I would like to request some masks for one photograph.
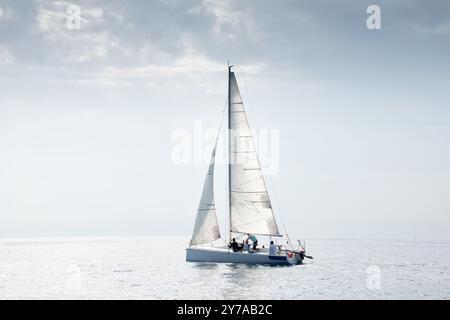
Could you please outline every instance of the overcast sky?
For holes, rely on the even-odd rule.
[[[227,60],[240,67],[235,69],[251,124],[261,129],[279,130],[278,165],[269,182],[277,216],[284,221],[290,234],[303,238],[377,238],[450,240],[450,1],[376,1],[300,1],[296,0],[214,1],[210,0],[120,1],[116,0],[92,1],[0,0],[0,237],[140,235],[191,235],[208,160],[181,164],[173,159],[174,133],[184,129],[193,134],[199,123],[204,130],[218,128],[227,93]],[[221,224],[225,219],[225,166],[218,165],[216,198]],[[381,30],[368,30],[366,7],[375,3],[381,7]],[[71,3],[80,6],[82,18],[80,28],[67,27]],[[206,143],[202,150],[210,152]]]

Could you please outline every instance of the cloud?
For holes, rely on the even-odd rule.
[[[123,55],[127,55],[131,54],[121,44],[120,39],[116,36],[107,28],[100,28],[100,26],[108,25],[109,21],[105,21],[104,8],[86,6],[78,7],[80,11],[80,16],[74,16],[75,13],[70,10],[74,7],[71,3],[63,1],[50,2],[46,1],[41,1],[36,19],[37,23],[36,33],[42,35],[45,40],[52,42],[57,45],[54,49],[56,58],[62,62],[71,63],[84,63],[99,60],[103,60],[109,57],[112,51],[118,52]],[[119,14],[113,13],[106,16],[106,20],[111,17],[116,21],[123,21],[123,19]],[[74,18],[79,20],[79,24],[74,27],[70,25]]]
[[[81,78],[77,80],[78,83],[102,85],[128,85],[141,84],[152,86],[179,83],[177,84],[193,83],[198,87],[204,88],[207,91],[213,91],[217,86],[216,80],[221,81],[226,70],[226,63],[215,61],[198,52],[192,51],[188,51],[186,54],[179,57],[166,63],[151,63],[144,65],[130,67],[110,66],[104,68],[95,73],[80,73]],[[264,65],[255,63],[250,65],[242,66],[249,75],[262,73]],[[217,80],[214,76],[218,76]]]
[[[419,25],[417,24],[413,25],[414,31],[415,29],[417,33],[421,35],[442,36],[450,35],[450,20],[446,20],[434,25]]]
[[[236,39],[239,34],[240,33],[248,31],[250,25],[251,25],[249,17],[246,19],[243,12],[238,10],[233,10],[231,7],[231,2],[221,1],[207,0],[203,0],[203,5],[207,13],[213,15],[215,19],[215,23],[213,29],[212,29],[215,34],[221,36],[226,37],[230,39]]]
[[[7,48],[0,46],[0,65],[5,64],[10,64],[14,63],[15,60],[14,56]]]
[[[328,3],[329,10],[323,10],[322,4],[310,4],[293,0],[279,1],[264,0],[256,1],[170,0],[136,1],[128,5],[119,0],[76,0],[81,10],[81,23],[79,31],[66,28],[70,13],[67,9],[73,4],[69,1],[34,0],[33,5],[26,7],[13,0],[8,5],[14,10],[15,25],[11,25],[12,33],[3,32],[3,44],[14,53],[18,71],[15,76],[20,77],[28,71],[26,67],[49,68],[49,74],[60,72],[60,78],[92,84],[150,84],[165,82],[177,77],[209,87],[203,75],[222,72],[228,58],[233,64],[244,65],[245,73],[259,72],[266,66],[271,75],[277,73],[282,78],[289,78],[291,82],[313,77],[327,69],[327,77],[343,70],[342,64],[334,62],[354,59],[359,63],[367,51],[361,41],[367,40],[364,27],[365,10],[358,5],[341,6],[332,2]],[[443,23],[435,28],[422,28],[423,32],[445,34],[448,27]],[[401,23],[403,27],[411,21],[408,13]],[[421,24],[432,24],[427,14]],[[390,41],[383,32],[378,41]],[[392,47],[403,45],[398,40]],[[374,47],[377,42],[371,40]],[[358,38],[359,43],[352,40]]]
[[[79,30],[68,28],[69,19],[73,13],[68,9],[73,6],[71,2],[65,1],[35,0],[34,17],[30,41],[35,43],[36,53],[29,57],[30,61],[34,58],[38,64],[67,67],[96,69],[110,66],[123,67],[147,66],[154,63],[166,64],[187,56],[193,51],[200,52],[209,59],[220,62],[237,59],[244,64],[261,61],[263,53],[268,54],[272,50],[264,50],[268,41],[261,42],[262,47],[258,48],[251,45],[260,40],[265,30],[259,21],[266,20],[266,13],[258,20],[258,14],[247,5],[241,5],[241,2],[219,2],[208,0],[139,2],[132,6],[123,5],[120,1],[97,2],[78,1],[81,21]],[[26,19],[22,25],[28,23]]]
[[[12,9],[8,7],[0,6],[0,21],[6,21],[11,19],[13,15]]]
[[[151,4],[160,10],[140,10],[138,6],[125,8],[118,6],[114,2],[97,5],[81,4],[81,25],[78,31],[66,27],[72,3],[64,1],[51,2],[47,0],[39,0],[34,34],[40,35],[48,44],[46,51],[53,56],[53,66],[58,62],[66,67],[71,82],[96,85],[134,85],[139,84],[151,86],[177,83],[181,84],[186,81],[213,91],[214,84],[208,84],[212,74],[222,74],[226,68],[226,59],[212,55],[204,45],[211,41],[211,35],[222,34],[224,38],[235,39],[244,32],[240,27],[245,20],[242,12],[235,10],[225,3],[217,3],[205,0],[197,3],[197,5],[160,2]],[[262,63],[253,62],[245,67],[248,73],[258,73],[263,67]],[[173,10],[180,12],[179,16],[172,14]]]

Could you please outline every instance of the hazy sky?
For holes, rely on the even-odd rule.
[[[261,129],[279,129],[279,170],[270,178],[277,195],[272,194],[277,215],[283,219],[291,235],[303,238],[380,238],[450,240],[450,1],[376,1],[288,1],[284,0],[224,1],[201,0],[122,1],[114,0],[92,1],[0,0],[0,237],[138,235],[191,235],[208,160],[180,165],[173,160],[173,133],[183,129],[193,133],[200,122],[204,130],[218,128],[227,92],[227,59],[239,66],[236,72],[251,123]],[[221,224],[225,219],[225,167],[218,165],[216,198]],[[381,7],[381,30],[368,30],[366,9],[372,3]],[[70,4],[79,5],[82,19],[80,29],[67,28]]]

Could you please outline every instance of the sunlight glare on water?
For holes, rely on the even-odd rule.
[[[185,261],[185,249],[188,239],[181,237],[144,237],[110,238],[13,239],[0,240],[0,299],[7,299],[450,299],[450,243],[407,241],[345,240],[307,240],[308,253],[314,256],[315,260],[306,260],[304,265],[288,267],[276,267],[205,263],[189,263]]]

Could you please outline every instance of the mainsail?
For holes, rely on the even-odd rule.
[[[218,139],[217,137],[213,150],[207,174],[205,180],[202,194],[198,209],[193,233],[191,241],[191,245],[198,245],[211,242],[220,238],[220,234],[215,207],[214,194],[214,176],[215,156]]]
[[[229,158],[230,164],[229,173],[230,185],[229,189],[230,195],[230,232],[241,233],[248,233],[278,236],[279,232],[273,213],[271,204],[262,172],[252,135],[248,122],[234,72],[229,71]]]

